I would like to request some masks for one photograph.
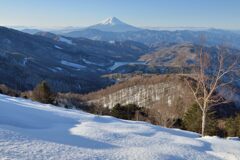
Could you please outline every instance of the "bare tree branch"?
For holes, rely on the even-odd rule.
[[[229,60],[224,57],[225,51],[226,50],[222,49],[221,48],[218,52],[216,60],[217,60],[217,64],[213,57],[209,56],[208,52],[204,51],[203,47],[201,47],[199,51],[200,53],[197,54],[199,57],[195,60],[199,63],[196,63],[197,67],[196,74],[193,79],[189,77],[188,77],[184,80],[188,83],[187,84],[190,89],[191,90],[196,102],[202,111],[202,136],[204,136],[205,132],[206,118],[207,112],[211,107],[222,104],[231,102],[230,101],[230,100],[224,98],[222,94],[221,96],[219,90],[223,90],[223,88],[227,88],[230,85],[237,80],[236,77],[232,77],[232,73],[239,71],[239,67],[238,64],[239,60],[237,57],[234,61],[229,58],[231,60],[227,61],[225,60]],[[227,89],[231,91],[230,87]],[[214,66],[215,63],[218,66]],[[226,81],[225,79],[230,79]],[[194,81],[195,85],[193,83]]]

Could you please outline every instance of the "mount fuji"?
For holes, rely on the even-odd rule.
[[[87,27],[89,28],[87,29],[96,29],[101,31],[114,32],[124,32],[133,31],[137,31],[141,30],[141,29],[125,23],[119,20],[119,19],[115,17],[111,17],[95,25]]]

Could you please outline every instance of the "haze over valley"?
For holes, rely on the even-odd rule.
[[[233,14],[238,16],[240,3],[234,0],[227,2],[223,0],[203,1],[194,3],[189,0],[165,2],[141,0],[123,1],[96,0],[90,1],[45,1],[12,1],[2,0],[0,4],[0,159],[32,159],[36,160],[53,159],[71,160],[76,159],[141,159],[145,160],[206,159],[240,160],[240,24]]]

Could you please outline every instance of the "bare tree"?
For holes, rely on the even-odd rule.
[[[224,92],[232,93],[233,95],[233,90],[228,87],[236,80],[236,76],[234,76],[239,67],[237,58],[233,59],[231,54],[226,54],[224,47],[219,49],[218,50],[216,55],[209,55],[207,51],[205,51],[203,47],[200,47],[199,52],[197,54],[195,72],[192,77],[186,77],[185,79],[193,95],[196,102],[200,108],[202,112],[202,126],[201,133],[203,137],[205,134],[206,118],[208,110],[214,106],[224,103],[228,103],[231,97],[223,98]]]

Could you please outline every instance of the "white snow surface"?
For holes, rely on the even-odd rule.
[[[70,45],[76,45],[71,41],[73,40],[70,40],[64,37],[60,37],[59,40],[61,42],[62,42],[66,43]]]
[[[75,68],[79,70],[86,68],[87,67],[79,64],[78,64],[70,62],[63,60],[62,59],[61,64]]]
[[[115,41],[111,40],[113,41],[109,41],[110,44],[115,44]]]
[[[28,58],[24,58],[23,63],[23,64],[25,67],[28,61]]]
[[[62,48],[56,45],[54,47],[58,49],[62,49]]]
[[[23,60],[23,61],[22,65],[25,66],[26,66],[29,61],[30,60],[33,58],[29,57],[25,57]]]
[[[0,95],[0,160],[8,159],[21,160],[41,160],[45,159],[52,160],[87,160],[91,159],[98,160],[118,160],[122,159],[141,160],[182,160],[186,159],[197,160],[217,160],[221,159],[232,160],[236,160],[240,159],[240,145],[239,141],[230,140],[213,137],[209,137],[199,138],[198,134],[192,132],[184,131],[177,129],[170,129],[152,125],[148,123],[122,120],[107,116],[99,116],[90,114],[80,111],[64,109],[50,105],[42,104],[23,99]]]
[[[90,65],[103,66],[105,66],[105,64],[97,63],[89,61],[85,59],[83,59],[83,62]]]
[[[129,65],[142,64],[146,64],[146,62],[143,62],[139,61],[137,62],[115,62],[113,66],[112,66],[108,68],[112,71],[120,67],[125,65]]]
[[[90,26],[87,28],[101,30],[101,31],[116,32],[122,32],[133,31],[137,31],[141,30],[141,29],[128,24],[123,22],[117,18],[115,17],[111,17],[95,25],[91,26]]]
[[[56,72],[54,73],[64,70],[60,67],[55,67],[53,68],[49,68],[51,71]]]
[[[122,25],[126,24],[120,21],[120,20],[115,17],[110,17],[106,19],[101,22],[100,24],[105,25]]]

